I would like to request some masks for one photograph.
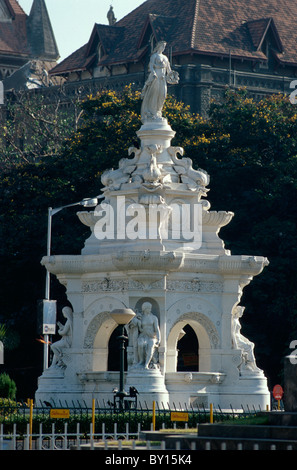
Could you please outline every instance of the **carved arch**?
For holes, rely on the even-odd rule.
[[[215,305],[199,296],[195,296],[180,300],[176,302],[168,309],[167,316],[167,340],[166,363],[166,372],[176,372],[177,360],[177,344],[179,336],[183,327],[188,324],[192,327],[197,337],[199,345],[199,371],[211,371],[212,368],[211,361],[213,350],[220,348],[221,341],[219,332],[212,319],[215,318],[220,319],[221,316],[219,311]]]
[[[122,302],[112,297],[104,297],[106,298],[96,300],[87,310],[85,313],[87,318],[90,311],[98,311],[89,323],[85,333],[83,347],[92,351],[92,358],[91,371],[108,371],[108,366],[109,340],[114,330],[116,329],[117,325],[110,315],[111,311],[116,308],[126,308],[126,305]]]
[[[170,330],[168,337],[168,346],[172,341],[172,333],[177,330],[176,326],[182,323],[183,325],[190,324],[196,333],[199,332],[201,333],[204,330],[202,337],[198,340],[202,347],[208,347],[211,349],[217,349],[220,343],[220,339],[217,330],[214,325],[212,321],[204,315],[200,313],[194,312],[188,312],[178,317],[178,318],[173,325]],[[178,334],[176,338],[177,341]]]
[[[199,344],[199,371],[211,371],[211,350],[219,347],[220,339],[217,331],[211,320],[201,313],[195,312],[188,312],[179,316],[174,323],[171,328],[168,335],[167,344],[166,367],[166,372],[176,372],[177,368],[177,358],[178,354],[177,347],[178,338],[182,330],[187,324],[191,326],[195,333]]]

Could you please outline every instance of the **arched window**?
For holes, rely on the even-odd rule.
[[[101,60],[103,55],[103,49],[101,43],[99,43],[98,48],[98,64]]]
[[[193,371],[197,372],[199,369],[199,345],[197,337],[192,327],[188,324],[183,327],[182,331],[183,336],[179,340],[177,344],[178,355],[177,362],[177,371]]]
[[[100,62],[102,59],[104,55],[104,50],[101,43],[99,43],[97,50],[98,61],[97,64],[100,64]],[[105,68],[104,66],[98,65],[98,69],[99,73],[100,73],[104,72]]]
[[[153,32],[150,36],[149,40],[151,48],[151,52],[155,49],[157,42],[156,44],[156,40],[154,35]]]
[[[110,337],[108,347],[108,371],[119,371],[120,369],[120,342],[118,338],[121,334],[122,330],[120,326],[118,326],[113,332]],[[124,355],[125,360],[124,364],[125,372],[127,369],[127,342],[125,342],[125,346]]]

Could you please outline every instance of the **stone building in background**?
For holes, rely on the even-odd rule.
[[[174,93],[178,99],[190,105],[192,110],[205,115],[211,100],[220,97],[226,87],[245,87],[256,100],[273,93],[290,93],[290,83],[297,75],[297,53],[296,4],[295,0],[264,0],[260,3],[256,0],[172,0],[148,0],[117,22],[112,9],[108,12],[108,25],[95,24],[88,42],[52,69],[50,73],[51,77],[63,77],[70,89],[80,86],[93,92],[105,88],[121,89],[125,85],[133,83],[136,89],[141,89],[148,75],[148,62],[153,47],[160,39],[167,42],[166,52],[170,59],[173,68],[179,72],[181,82],[174,89]]]

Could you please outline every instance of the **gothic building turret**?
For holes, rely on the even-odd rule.
[[[16,0],[0,0],[0,80],[6,80],[17,72],[21,70],[20,76],[23,76],[24,67],[29,70],[36,69],[36,64],[41,70],[45,69],[48,70],[54,67],[59,57],[59,53],[51,23],[46,6],[45,0],[33,0],[31,10],[28,16]],[[24,81],[20,78],[14,77],[13,85],[9,85],[7,80],[6,90],[12,87],[15,89],[19,86],[23,86]]]

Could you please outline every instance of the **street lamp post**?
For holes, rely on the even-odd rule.
[[[94,198],[86,198],[81,201],[63,206],[57,208],[53,208],[49,207],[48,210],[48,219],[47,242],[47,257],[51,257],[51,243],[52,221],[52,217],[63,209],[79,205],[85,207],[95,207],[98,203],[98,199],[104,198],[104,195],[101,195]],[[48,368],[48,359],[49,339],[49,335],[45,334],[44,337],[44,357],[43,366],[44,370]],[[45,300],[50,300],[50,273],[47,268],[46,273]]]
[[[120,342],[120,374],[119,389],[115,396],[115,397],[119,398],[120,409],[123,410],[124,406],[124,398],[128,395],[124,388],[124,359],[125,341],[127,338],[125,335],[125,327],[136,315],[133,310],[128,308],[120,309],[113,310],[110,314],[114,320],[121,328],[121,333],[118,338]]]

